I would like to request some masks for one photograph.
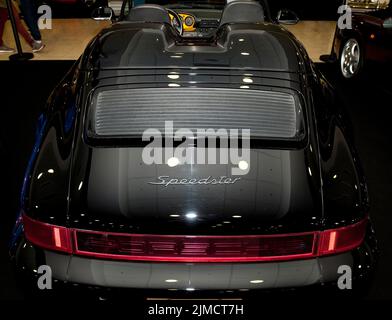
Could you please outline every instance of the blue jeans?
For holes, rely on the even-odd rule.
[[[34,40],[38,41],[41,40],[41,35],[40,31],[38,27],[38,19],[39,17],[37,11],[37,6],[35,0],[20,0],[20,3],[21,11],[24,17],[24,19]]]

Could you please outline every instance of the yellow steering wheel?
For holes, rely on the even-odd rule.
[[[182,24],[183,32],[192,32],[196,30],[195,26],[196,22],[196,20],[193,15],[192,15],[185,13],[180,13],[176,15],[179,16],[181,21],[182,22],[178,22]],[[173,26],[176,28],[177,28],[176,24],[178,23],[177,19],[176,19],[175,15],[172,14],[173,10],[170,10],[169,15],[171,21]]]

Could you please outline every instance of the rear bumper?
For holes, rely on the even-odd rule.
[[[40,249],[21,239],[15,256],[16,268],[20,277],[27,276],[35,282],[38,277],[37,271],[40,265],[47,265],[51,267],[53,279],[60,283],[67,283],[68,285],[118,289],[136,289],[152,291],[180,291],[195,290],[195,292],[208,291],[249,291],[270,290],[288,288],[300,288],[323,285],[336,285],[339,277],[338,268],[343,265],[348,266],[352,269],[353,282],[360,280],[364,281],[368,279],[374,269],[376,261],[376,247],[371,238],[369,238],[358,248],[347,253],[312,259],[294,261],[259,263],[173,263],[117,261],[94,259],[63,254]],[[168,278],[176,281],[167,282]],[[261,280],[256,282],[251,280]]]

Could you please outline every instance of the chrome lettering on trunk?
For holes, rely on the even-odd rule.
[[[148,184],[155,185],[159,185],[165,187],[172,185],[231,185],[241,180],[241,178],[233,178],[225,176],[215,177],[210,176],[205,178],[172,178],[169,176],[159,176],[156,182],[148,182]]]

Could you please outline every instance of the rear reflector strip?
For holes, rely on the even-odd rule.
[[[185,262],[260,262],[298,260],[339,253],[352,250],[360,246],[364,239],[367,225],[367,218],[355,224],[345,227],[331,230],[292,234],[249,236],[189,236],[128,234],[69,229],[40,222],[23,215],[25,233],[27,240],[36,245],[45,249],[104,259],[136,261]]]
[[[242,236],[238,237],[230,236],[173,236],[139,235],[108,234],[94,233],[86,231],[75,231],[76,254],[98,256],[108,258],[129,260],[195,262],[235,262],[268,261],[287,260],[307,258],[312,256],[314,252],[315,237],[314,233],[272,236]]]

